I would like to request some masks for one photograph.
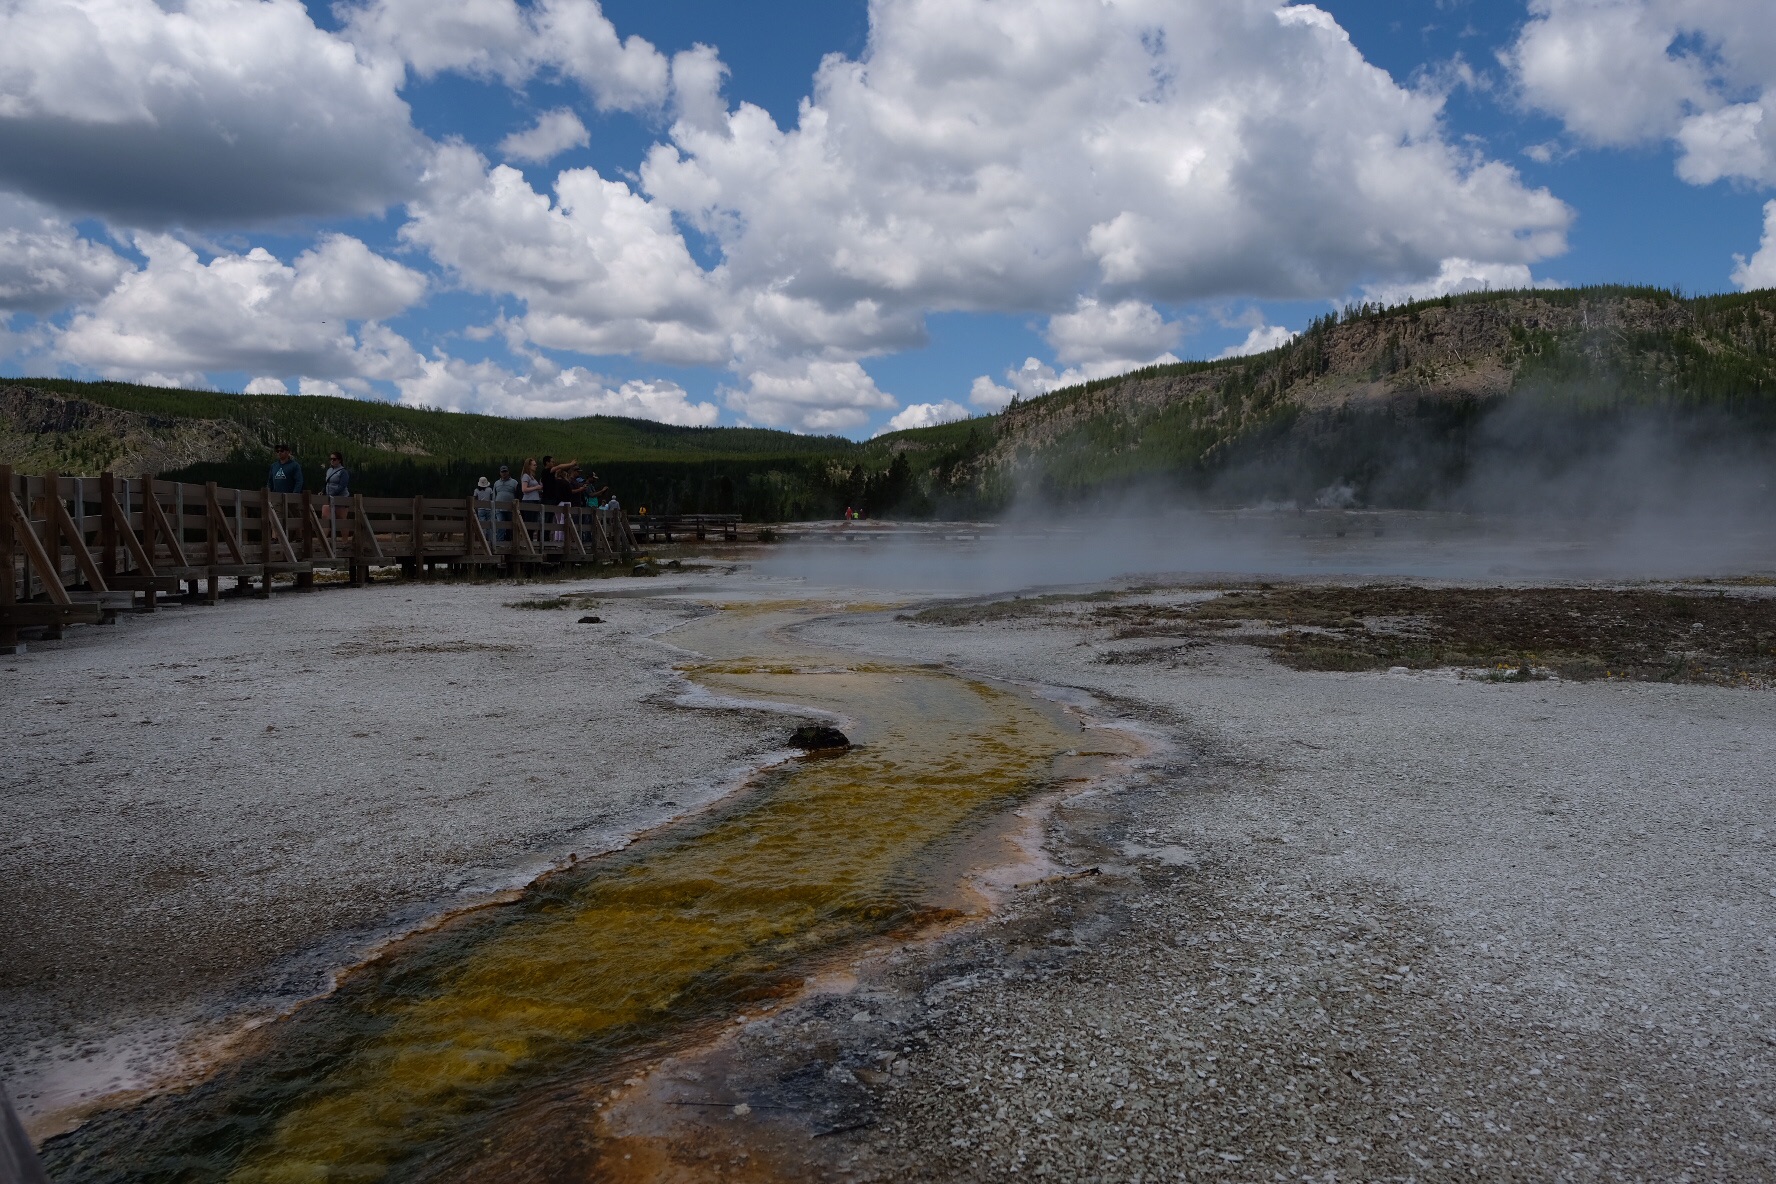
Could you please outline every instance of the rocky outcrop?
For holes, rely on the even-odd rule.
[[[1753,398],[1776,393],[1776,305],[1769,293],[1691,300],[1648,289],[1607,289],[1472,297],[1329,317],[1278,350],[1246,359],[1159,367],[1063,390],[1008,408],[1000,418],[992,445],[951,477],[957,487],[1017,483],[1034,474],[1072,473],[1077,486],[1208,463],[1258,430],[1290,425],[1296,435],[1309,435],[1351,414],[1390,414],[1393,408],[1428,403],[1493,402],[1526,390],[1583,385],[1596,397],[1686,404],[1721,397],[1723,385]]]
[[[70,475],[94,475],[107,470],[129,477],[178,469],[197,463],[222,461],[242,451],[261,452],[262,446],[243,425],[225,420],[158,416],[120,409],[27,386],[0,386],[0,462],[29,473],[54,472]]]

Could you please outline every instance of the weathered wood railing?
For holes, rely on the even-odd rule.
[[[693,537],[700,542],[714,535],[728,541],[736,541],[739,536],[741,514],[669,514],[653,515],[642,513],[629,520],[635,539],[646,542],[674,542],[674,536]]]
[[[452,566],[600,562],[626,558],[636,544],[622,511],[522,503],[432,498],[342,498],[245,490],[141,478],[24,476],[0,465],[0,652],[16,652],[20,628],[43,628],[54,638],[70,623],[109,623],[118,611],[136,605],[153,612],[159,597],[189,587],[189,598],[215,603],[222,578],[235,577],[261,597],[269,595],[274,575],[292,575],[297,588],[311,588],[316,569],[343,569],[361,584],[373,566],[399,565],[412,576],[441,564]]]

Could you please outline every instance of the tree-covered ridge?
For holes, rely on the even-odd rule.
[[[945,475],[980,452],[979,444],[937,444],[900,446],[755,428],[699,428],[604,416],[569,419],[507,419],[340,398],[231,394],[61,379],[0,380],[0,460],[36,471],[142,473],[251,488],[261,483],[274,444],[287,441],[308,465],[317,467],[334,448],[345,453],[360,492],[384,495],[465,496],[480,475],[494,476],[499,466],[548,455],[593,469],[631,506],[645,505],[658,512],[740,512],[753,521],[835,517],[848,505],[871,515],[938,513],[929,472]]]
[[[1356,305],[1318,319],[1290,343],[1246,358],[1159,366],[1054,392],[1008,408],[996,426],[996,441],[962,477],[980,491],[1039,488],[1061,500],[1154,477],[1199,490],[1218,483],[1230,466],[1268,452],[1272,468],[1297,467],[1317,481],[1338,468],[1338,455],[1284,457],[1286,440],[1335,454],[1342,448],[1355,473],[1390,431],[1461,435],[1501,406],[1533,400],[1546,414],[1623,413],[1631,408],[1706,411],[1753,425],[1776,423],[1776,291],[1688,299],[1662,289],[1610,287],[1477,293],[1386,308]],[[1285,482],[1262,494],[1243,481],[1238,496],[1282,496]]]
[[[1694,297],[1643,286],[1473,293],[1391,307],[1358,304],[1319,318],[1288,344],[1255,356],[1150,367],[1015,403],[1000,414],[886,435],[864,442],[751,428],[688,428],[614,417],[515,420],[336,398],[238,395],[56,379],[18,380],[18,386],[63,395],[62,405],[11,413],[0,396],[0,453],[49,459],[68,470],[104,467],[133,433],[169,474],[250,486],[260,480],[272,444],[285,440],[315,464],[333,447],[346,451],[366,493],[458,495],[498,464],[549,454],[595,467],[630,503],[668,512],[739,512],[756,521],[833,516],[849,505],[872,515],[986,514],[1031,489],[1060,504],[1151,482],[1229,500],[1300,497],[1331,481],[1388,504],[1419,504],[1461,475],[1503,408],[1525,409],[1547,425],[1645,410],[1729,420],[1753,439],[1776,428],[1776,291]],[[1408,451],[1417,470],[1403,477],[1398,458]]]
[[[572,419],[514,419],[336,397],[238,394],[153,387],[122,383],[30,378],[7,381],[151,416],[224,420],[240,424],[268,447],[282,440],[295,446],[299,453],[323,455],[332,447],[374,454],[449,459],[484,459],[550,455],[622,460],[803,456],[824,455],[851,444],[840,437],[805,436],[771,429],[735,427],[684,427],[631,418],[595,416]]]

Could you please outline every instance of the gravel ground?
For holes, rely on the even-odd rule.
[[[1145,1179],[1776,1179],[1776,694],[1751,688],[1611,682],[1484,683],[1445,672],[1319,673],[1291,670],[1234,640],[1120,641],[1059,601],[1046,616],[952,627],[854,615],[805,628],[809,641],[1073,690],[1157,743],[1122,784],[1069,798],[1047,820],[1047,848],[1068,873],[1020,894],[991,921],[926,944],[870,952],[819,990],[639,1077],[592,1137],[581,1106],[562,1108],[560,1137],[507,1179],[559,1179],[565,1159],[632,1146],[654,1179],[1141,1180]],[[68,1056],[104,1057],[124,1036],[212,1015],[217,1001],[282,999],[311,990],[340,954],[469,892],[511,882],[566,850],[589,851],[706,797],[778,721],[742,712],[662,714],[672,654],[644,637],[691,611],[664,601],[601,599],[608,626],[571,626],[575,614],[498,610],[516,589],[393,585],[351,597],[333,594],[173,613],[6,663],[18,725],[6,738],[0,872],[35,895],[0,951],[0,1074],[36,1074],[39,1112]],[[272,613],[288,660],[255,652]],[[724,598],[752,587],[744,577],[696,585]]]
[[[689,1180],[718,1168],[739,1176],[792,1176],[884,1180],[1423,1179],[1776,1179],[1776,695],[1761,690],[1605,682],[1486,683],[1445,673],[1347,674],[1289,671],[1248,646],[1217,642],[1179,651],[1175,664],[1105,662],[1131,646],[1058,611],[1048,618],[953,628],[873,617],[807,628],[811,640],[1089,691],[1104,714],[1147,728],[1163,748],[1121,788],[1071,798],[1050,820],[1049,849],[1078,874],[1023,893],[1002,915],[961,935],[859,964],[851,994],[824,993],[740,1028],[715,1051],[667,1062],[611,1121],[615,1135],[661,1128],[645,1097],[746,1102],[750,1117],[680,1100],[660,1143]]]
[[[693,612],[686,604],[614,596],[707,580],[686,577],[536,585],[396,584],[170,609],[107,629],[79,629],[0,664],[9,718],[0,738],[0,881],[14,890],[0,934],[0,1076],[39,1135],[61,1124],[57,1113],[94,1095],[137,1084],[168,1068],[172,1048],[306,998],[387,936],[529,878],[569,854],[599,851],[714,796],[777,745],[787,720],[752,712],[676,708],[675,652],[648,637]],[[506,602],[581,592],[596,598],[604,624],[575,624],[587,610],[517,611]]]

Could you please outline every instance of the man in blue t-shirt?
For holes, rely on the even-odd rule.
[[[303,489],[303,473],[300,463],[294,459],[291,446],[281,443],[276,446],[276,458],[268,471],[267,485],[272,493],[301,493]]]

